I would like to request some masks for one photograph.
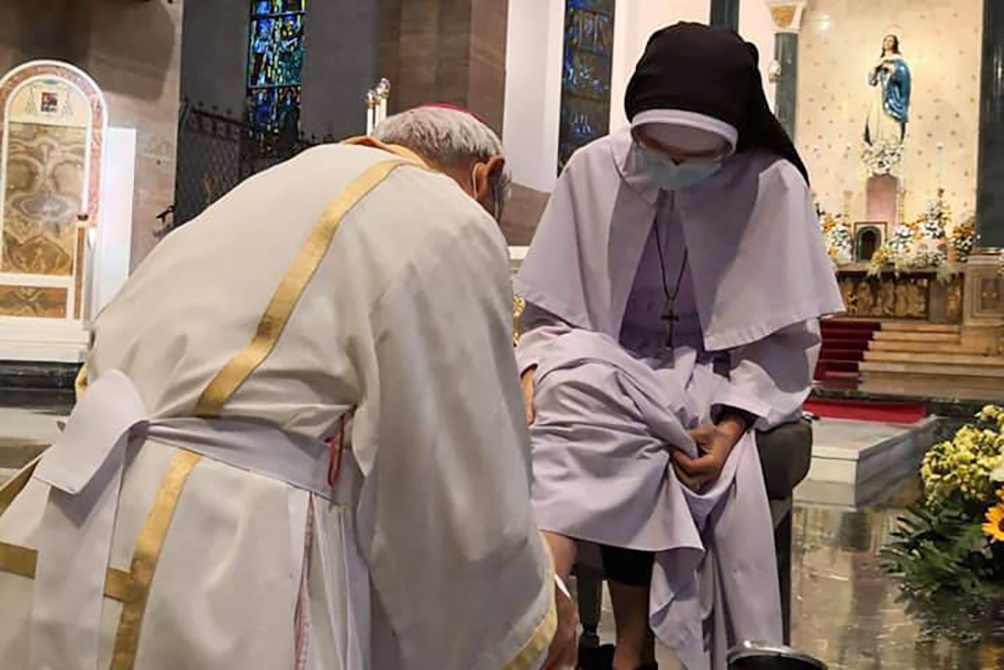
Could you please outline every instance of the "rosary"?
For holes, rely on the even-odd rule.
[[[668,330],[667,347],[673,349],[675,326],[682,318],[675,311],[676,300],[680,291],[689,256],[689,250],[685,248],[678,276],[672,293],[669,288],[658,220],[655,221],[655,229],[657,248],[660,263],[662,283],[666,300],[663,313],[660,318],[668,323]]]

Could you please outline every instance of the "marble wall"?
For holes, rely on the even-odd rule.
[[[856,220],[865,219],[865,169],[859,157],[865,120],[876,91],[867,85],[868,70],[878,61],[883,36],[891,32],[900,36],[901,50],[913,73],[911,116],[907,141],[905,175],[907,193],[905,212],[908,220],[920,216],[926,203],[937,195],[939,165],[937,143],[943,143],[941,174],[946,199],[957,216],[972,210],[975,204],[983,0],[812,0],[805,12],[800,40],[798,83],[797,142],[811,172],[817,197],[829,212],[843,212],[845,189],[853,192],[849,214]]]
[[[174,202],[175,152],[179,91],[182,0],[151,0],[147,2],[120,2],[113,0],[3,0],[0,4],[0,73],[26,61],[44,58],[66,61],[88,72],[103,90],[108,104],[110,126],[137,128],[136,184],[133,213],[132,258],[133,268],[151,250],[155,242],[156,215]]]
[[[379,73],[390,80],[392,87],[389,112],[393,113],[431,102],[452,103],[469,109],[497,132],[502,133],[504,100],[506,94],[507,32],[510,0],[384,0],[381,4],[381,19],[379,44]],[[516,0],[515,4],[532,0]]]

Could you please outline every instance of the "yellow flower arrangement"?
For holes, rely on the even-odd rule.
[[[961,262],[965,262],[974,248],[975,240],[975,216],[971,215],[964,220],[956,224],[948,233],[948,238],[951,245],[955,251],[957,260]]]
[[[900,519],[901,525],[882,551],[884,569],[900,579],[909,594],[924,597],[949,593],[1004,602],[1004,408],[988,405],[976,414],[974,422],[959,429],[952,439],[936,445],[925,455],[921,469],[924,491],[923,500]]]
[[[921,470],[928,505],[933,508],[940,507],[952,494],[958,494],[966,503],[984,505],[995,497],[995,473],[1004,466],[1004,410],[996,406],[986,406],[976,417],[980,425],[966,425],[957,432],[953,439],[934,446],[924,457]]]

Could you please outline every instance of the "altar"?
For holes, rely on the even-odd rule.
[[[892,268],[884,269],[873,275],[869,264],[857,262],[840,266],[837,271],[838,281],[848,317],[883,320],[903,320],[935,324],[962,324],[965,264],[951,263],[941,270],[930,268],[913,269],[897,272]]]
[[[994,401],[1004,398],[1004,351],[1002,347],[1000,311],[1004,289],[997,256],[989,254],[971,257],[966,263],[949,263],[937,268],[895,269],[891,266],[877,271],[868,263],[847,263],[835,270],[846,308],[845,316],[823,323],[823,344],[816,378],[822,390],[852,389],[864,395]]]
[[[15,68],[0,80],[0,180],[3,196],[0,200],[0,361],[28,361],[75,363],[83,360],[89,347],[89,323],[122,285],[129,272],[136,130],[108,127],[109,112],[105,97],[93,78],[74,66],[54,61],[34,61]]]

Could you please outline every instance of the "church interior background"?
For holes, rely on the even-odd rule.
[[[628,79],[650,33],[680,19],[731,26],[757,46],[768,99],[808,165],[821,226],[848,312],[823,324],[824,345],[808,410],[815,420],[811,467],[790,501],[791,643],[836,668],[1004,668],[1004,510],[993,495],[1004,479],[1004,421],[994,407],[1004,401],[1004,7],[998,0],[195,0],[79,0],[73,3],[0,1],[0,255],[0,480],[44,448],[73,404],[72,380],[87,352],[90,322],[156,243],[243,180],[313,145],[365,133],[373,117],[434,100],[468,107],[502,135],[516,184],[502,224],[517,268],[562,166],[575,149],[626,124],[621,103]],[[999,542],[982,530],[985,517],[998,519]],[[609,612],[605,604],[598,634],[609,635]],[[960,456],[982,465],[953,472]],[[940,535],[923,547],[918,537],[936,527]],[[908,506],[918,513],[903,526]]]

